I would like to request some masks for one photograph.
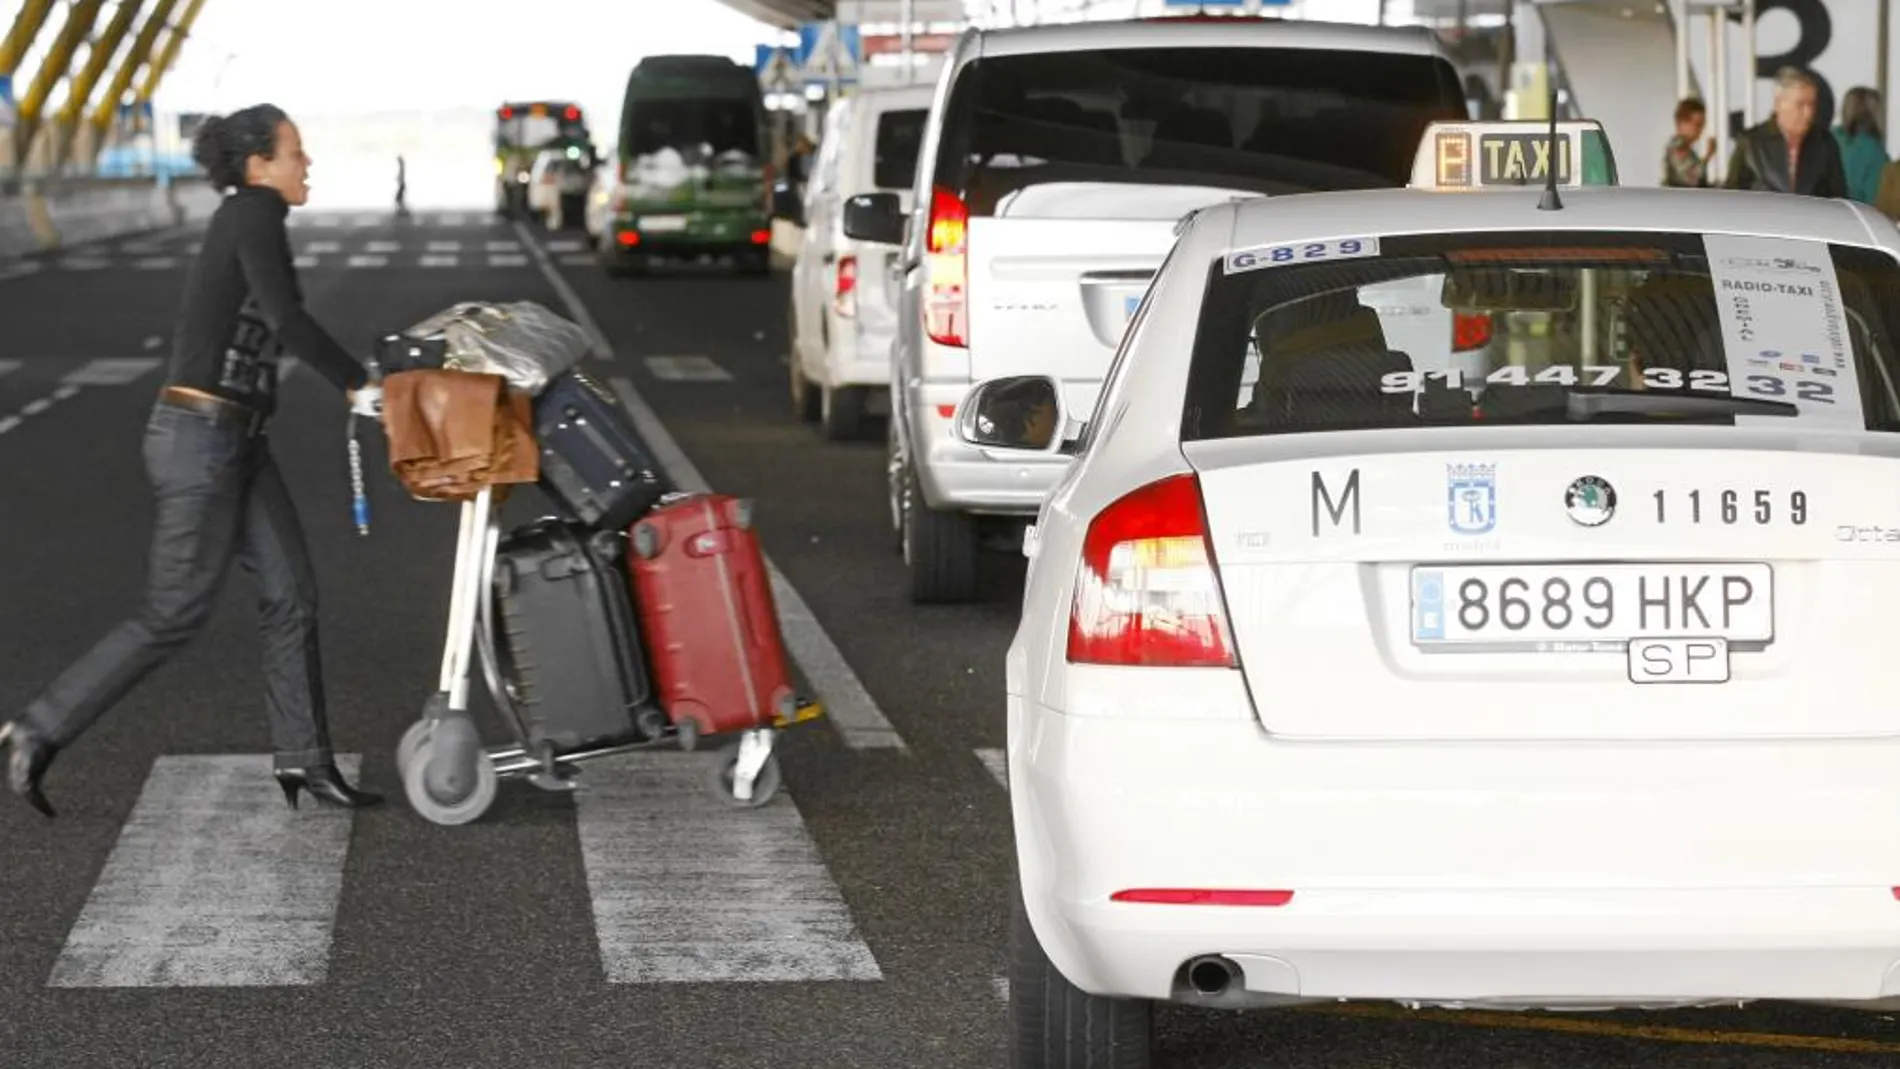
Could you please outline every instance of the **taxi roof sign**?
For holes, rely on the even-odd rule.
[[[1559,189],[1618,185],[1614,156],[1601,123],[1593,119],[1555,122],[1556,148],[1551,150],[1552,123],[1546,120],[1477,122],[1434,122],[1427,128],[1415,156],[1410,187],[1440,191],[1521,190],[1546,187],[1554,164]]]

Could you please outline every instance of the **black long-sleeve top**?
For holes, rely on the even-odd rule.
[[[243,186],[225,197],[210,221],[201,252],[189,271],[171,359],[170,381],[268,412],[274,411],[279,356],[287,349],[341,389],[356,389],[367,383],[367,370],[306,311],[291,253],[285,220],[290,206],[274,189]]]

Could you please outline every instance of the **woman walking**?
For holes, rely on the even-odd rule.
[[[369,385],[367,371],[304,309],[284,224],[289,208],[308,201],[308,163],[297,128],[281,110],[264,103],[206,123],[196,137],[193,156],[225,194],[188,276],[167,379],[145,429],[144,459],[157,499],[144,606],[87,652],[0,732],[10,788],[49,818],[55,815],[40,786],[51,759],[203,628],[234,557],[258,581],[268,709],[276,777],[293,808],[300,789],[329,804],[358,808],[382,800],[345,783],[334,762],[321,679],[316,580],[294,506],[264,434],[274,407],[279,354],[287,349],[347,393],[355,409],[373,414],[380,387]]]

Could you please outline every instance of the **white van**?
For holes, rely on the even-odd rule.
[[[952,437],[952,416],[974,382],[1011,375],[1047,375],[1061,383],[1065,411],[1089,412],[1124,328],[1174,241],[1177,223],[1201,207],[1240,197],[1407,185],[1418,141],[1430,121],[1469,118],[1460,74],[1430,30],[1295,21],[1164,18],[964,31],[945,64],[932,104],[911,204],[884,191],[856,196],[845,206],[848,235],[901,247],[902,294],[892,364],[889,477],[892,522],[906,556],[913,601],[965,601],[975,593],[979,549],[991,531],[1012,545],[1064,470],[1066,459],[992,455]]]
[[[826,439],[855,437],[865,414],[887,412],[890,348],[896,329],[895,289],[887,275],[897,255],[895,248],[859,242],[843,233],[843,205],[850,196],[871,191],[892,191],[908,210],[920,142],[935,87],[922,85],[862,90],[836,104],[828,117],[804,199],[804,240],[791,272],[790,318],[792,402],[799,419],[819,421]]]

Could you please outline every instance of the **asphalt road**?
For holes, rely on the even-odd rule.
[[[614,350],[591,370],[642,398],[711,486],[756,499],[768,552],[816,623],[796,636],[812,676],[851,720],[799,726],[781,744],[786,790],[761,811],[721,808],[696,787],[704,754],[661,754],[590,764],[574,796],[507,782],[486,819],[460,828],[426,824],[402,802],[392,751],[437,681],[456,521],[454,507],[411,502],[386,474],[380,440],[368,445],[374,530],[364,539],[351,529],[340,398],[306,368],[291,374],[271,440],[299,503],[323,583],[324,652],[336,743],[393,804],[354,816],[286,809],[269,782],[250,586],[235,572],[209,631],[60,758],[47,780],[57,822],[0,794],[0,1066],[683,1066],[996,1068],[1007,1063],[1002,974],[1010,861],[1007,797],[986,760],[1003,746],[1002,661],[1018,605],[1020,564],[996,558],[981,605],[920,610],[905,602],[883,494],[881,429],[861,443],[827,446],[791,417],[785,362],[785,282],[705,271],[610,281],[568,235],[543,258],[513,244],[526,235],[481,213],[429,213],[401,225],[384,217],[296,220],[306,291],[315,311],[353,348],[462,300],[529,299],[566,311],[542,264],[568,282]],[[0,268],[0,709],[13,710],[136,603],[151,513],[139,446],[193,235],[170,232]],[[1900,1063],[1900,1026],[1885,1016],[1771,1005],[1667,1014],[1421,1014],[1382,1005],[1249,1015],[1163,1010],[1158,1064],[1176,1069],[1499,1066],[1580,1069],[1667,1058],[1679,1066],[1786,1068]],[[542,511],[531,491],[509,503],[511,524]],[[491,743],[503,729],[477,699]]]

